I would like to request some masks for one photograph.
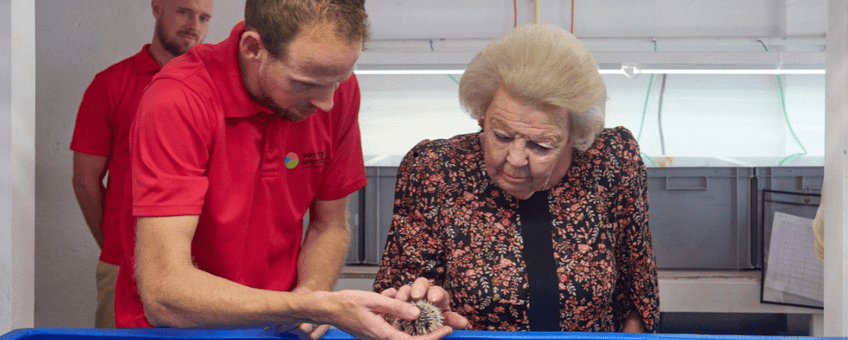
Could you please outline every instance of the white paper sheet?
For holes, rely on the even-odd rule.
[[[823,263],[816,256],[814,250],[814,237],[811,227],[814,220],[775,211],[768,256],[764,286],[780,291],[823,302]]]

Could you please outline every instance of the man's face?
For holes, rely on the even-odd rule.
[[[305,120],[317,110],[330,111],[333,106],[334,94],[340,83],[348,79],[351,75],[362,48],[362,44],[357,42],[353,43],[337,37],[332,24],[320,23],[304,27],[291,43],[288,49],[286,58],[274,58],[266,53],[266,58],[261,61],[257,75],[258,91],[255,95],[257,101],[271,109],[282,117],[295,122]]]
[[[156,19],[156,35],[159,41],[168,52],[175,56],[182,55],[196,45],[202,42],[205,38],[212,10],[212,0],[154,0],[154,15]]]

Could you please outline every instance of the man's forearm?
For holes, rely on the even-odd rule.
[[[155,326],[182,327],[247,325],[252,326],[266,326],[289,322],[294,323],[320,318],[315,312],[327,305],[317,306],[314,295],[287,293],[251,288],[211,274],[193,266],[191,254],[191,241],[198,221],[198,216],[171,216],[173,217],[139,218],[137,223],[136,260],[136,275],[139,291],[148,321]]]
[[[245,326],[266,327],[289,323],[293,324],[308,321],[312,318],[304,313],[313,302],[307,302],[314,299],[303,294],[278,292],[251,288],[213,275],[195,268],[185,268],[151,279],[156,283],[142,284],[144,288],[143,301],[146,317],[155,326],[180,327],[216,327]]]
[[[191,244],[198,220],[197,216],[138,218],[136,249],[136,277],[147,320],[155,326],[219,328],[277,326],[279,330],[292,328],[304,323],[333,325],[359,338],[376,339],[403,339],[406,335],[395,329],[385,321],[384,315],[411,320],[418,316],[419,310],[410,304],[372,292],[349,290],[337,292],[318,291],[302,293],[273,291],[251,288],[208,273],[193,266],[191,254]],[[306,249],[319,250],[312,247],[345,234],[331,228],[310,241]],[[450,328],[443,328],[441,334],[434,334],[432,338],[445,336]],[[336,249],[333,254],[343,254],[345,249]],[[334,243],[334,248],[344,248],[342,244]],[[308,267],[315,263],[309,261]]]
[[[81,210],[88,227],[98,246],[102,249],[103,243],[103,233],[102,226],[104,205],[105,187],[100,183],[79,183],[74,181],[74,191]]]
[[[107,157],[77,152],[73,152],[73,172],[72,183],[75,195],[79,204],[87,224],[96,242],[101,249],[103,245],[103,235],[102,224],[106,189],[103,184],[103,180],[107,172]]]
[[[344,264],[349,241],[349,230],[345,219],[338,219],[326,225],[313,225],[313,223],[320,223],[320,221],[310,222],[298,261],[298,286],[304,286],[313,290],[332,290]]]

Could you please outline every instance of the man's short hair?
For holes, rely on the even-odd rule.
[[[364,0],[247,0],[245,6],[245,26],[258,32],[266,49],[274,58],[285,59],[288,47],[293,39],[306,25],[324,22],[329,22],[335,24],[338,37],[345,39],[352,43],[364,42],[368,36],[367,15],[365,11]]]

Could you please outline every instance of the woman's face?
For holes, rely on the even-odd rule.
[[[503,89],[499,89],[494,97],[485,114],[481,139],[487,171],[494,182],[508,193],[522,200],[530,198],[536,191],[549,189],[563,178],[571,163],[571,146],[567,124],[558,124],[553,117],[565,114],[562,109],[557,108],[546,111],[515,99]]]

